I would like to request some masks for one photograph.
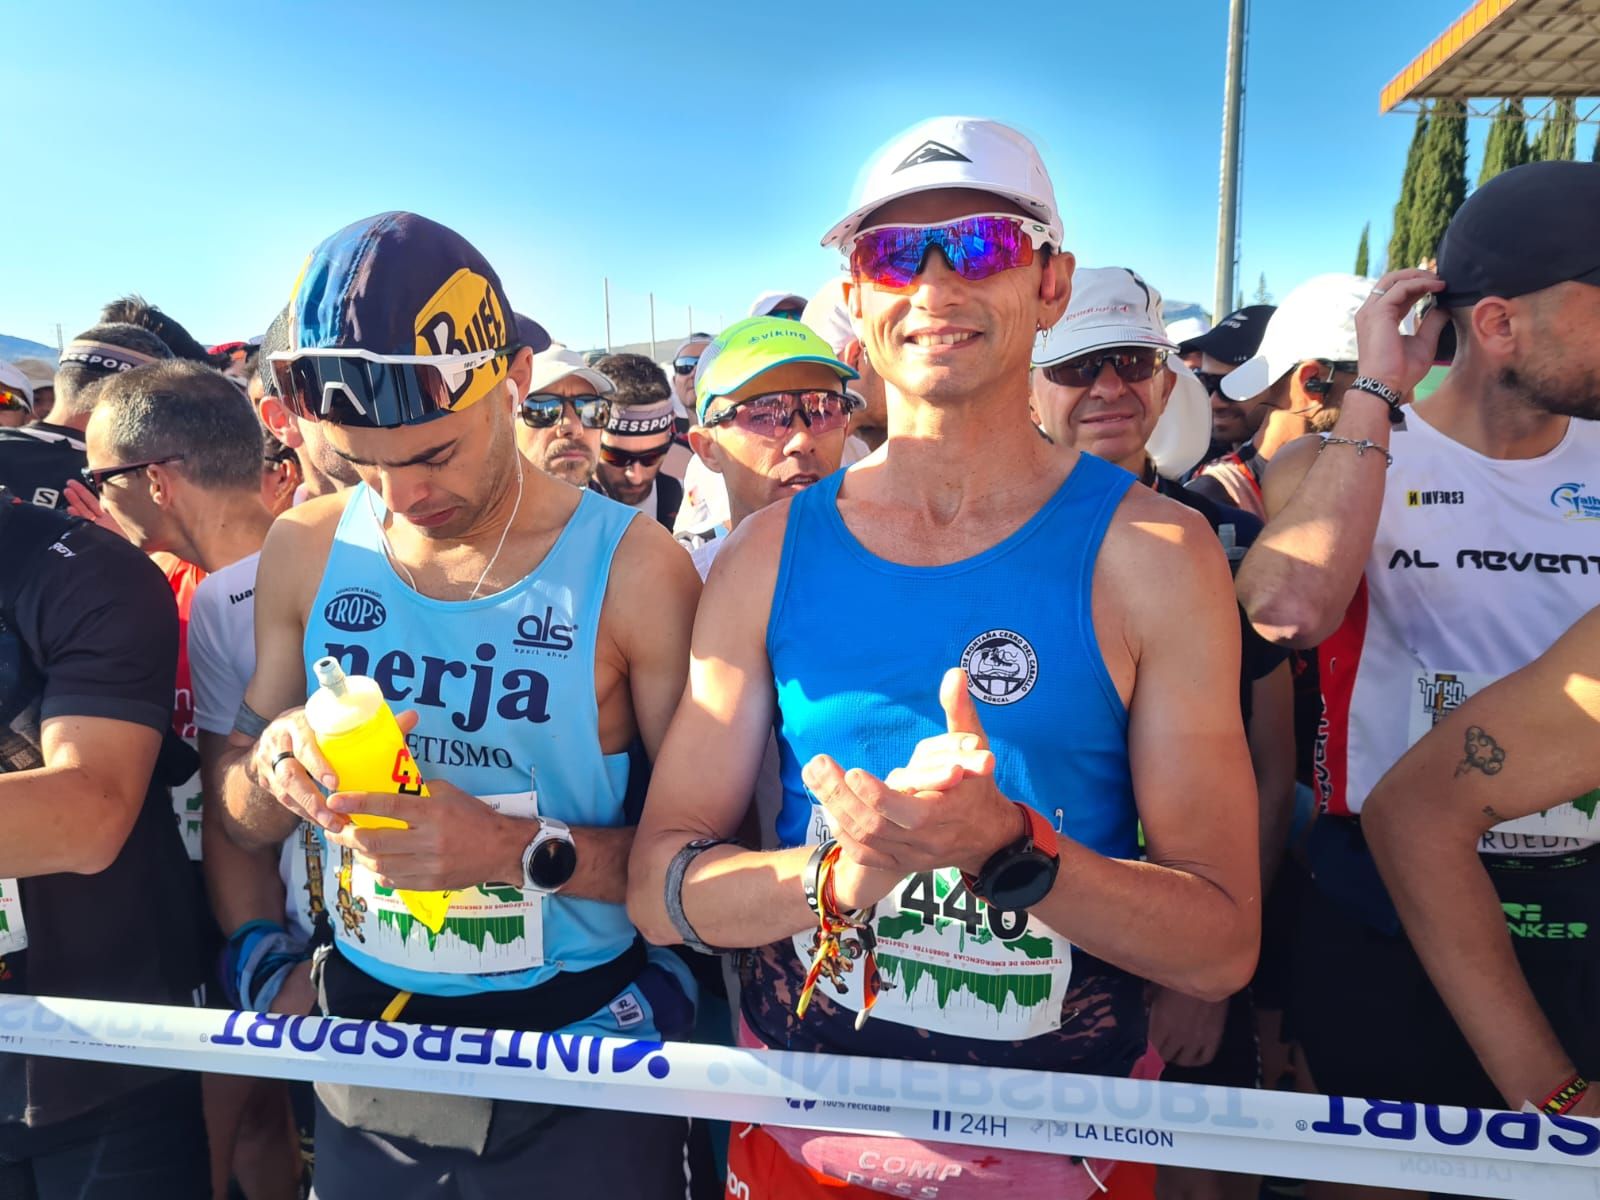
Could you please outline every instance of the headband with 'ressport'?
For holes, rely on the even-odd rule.
[[[122,372],[161,361],[154,356],[128,348],[87,339],[76,339],[68,344],[61,354],[59,360],[61,364],[76,363],[106,371]]]
[[[674,427],[674,415],[670,397],[652,405],[627,406],[613,405],[606,429],[608,433],[625,436],[646,435],[672,431]]]

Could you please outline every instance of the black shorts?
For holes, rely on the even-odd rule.
[[[185,1073],[132,1093],[86,1115],[43,1127],[0,1125],[0,1200],[208,1200],[210,1193],[208,1143],[201,1108],[199,1076]]]
[[[1432,984],[1405,935],[1373,927],[1380,908],[1371,898],[1359,908],[1329,894],[1340,891],[1340,882],[1320,879],[1304,894],[1292,969],[1286,1033],[1302,1046],[1317,1090],[1325,1094],[1502,1109],[1504,1100],[1487,1077]],[[1484,858],[1507,917],[1519,961],[1537,1000],[1581,1072],[1600,1071],[1600,1024],[1593,1019],[1600,1001],[1600,847],[1561,860]],[[1326,817],[1331,836],[1349,838],[1355,822]]]

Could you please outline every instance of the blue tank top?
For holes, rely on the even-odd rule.
[[[874,556],[848,531],[836,508],[843,472],[829,477],[792,500],[766,638],[780,712],[777,727],[783,795],[776,831],[783,846],[814,843],[829,835],[825,810],[813,804],[799,777],[802,766],[819,752],[882,777],[908,761],[917,742],[947,729],[937,693],[945,670],[965,666],[996,761],[997,785],[1010,798],[1031,805],[1066,835],[1109,857],[1137,856],[1137,820],[1126,745],[1127,713],[1101,657],[1091,614],[1092,576],[1105,529],[1134,478],[1116,467],[1084,454],[1057,492],[1016,533],[971,559],[938,567],[903,566]],[[873,911],[884,990],[864,1029],[854,1027],[863,1002],[858,970],[820,988],[804,1021],[792,1013],[813,950],[810,930],[755,952],[748,960],[741,1010],[750,1028],[765,1045],[786,1049],[1124,1074],[1145,1048],[1142,982],[1077,949],[1033,912],[993,910],[949,867],[906,877]],[[876,635],[868,651],[842,649],[854,615]]]
[[[332,655],[351,673],[374,677],[394,711],[415,710],[421,719],[407,740],[424,780],[443,779],[513,816],[548,815],[578,826],[622,827],[629,768],[627,753],[602,754],[598,741],[598,707],[595,691],[595,641],[612,558],[635,512],[587,490],[560,536],[535,571],[502,592],[468,601],[443,601],[420,595],[396,574],[383,549],[377,497],[363,485],[352,490],[307,621],[304,646],[308,681],[316,659]],[[359,969],[390,987],[441,997],[536,987],[562,971],[579,971],[608,962],[628,949],[636,935],[623,905],[522,892],[519,887],[477,888],[455,893],[442,930],[433,935],[341,849],[324,842],[322,875],[326,906],[340,951]]]
[[[792,500],[766,641],[777,693],[783,800],[777,828],[782,846],[809,843],[813,804],[800,778],[801,767],[818,752],[881,777],[908,761],[917,742],[947,730],[937,691],[946,669],[966,667],[996,762],[997,785],[1005,796],[1031,805],[1067,836],[1106,856],[1137,858],[1137,822],[1126,743],[1127,711],[1102,660],[1090,611],[1095,560],[1112,515],[1134,479],[1126,471],[1085,454],[1053,497],[1013,535],[976,557],[939,567],[894,564],[870,553],[846,528],[835,503],[845,473],[837,472]],[[835,653],[853,613],[875,635],[872,653]]]

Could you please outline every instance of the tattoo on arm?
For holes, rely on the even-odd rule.
[[[1475,769],[1489,776],[1497,775],[1503,768],[1506,757],[1506,750],[1481,727],[1471,725],[1466,732],[1464,742],[1464,756],[1454,774],[1459,777]]]

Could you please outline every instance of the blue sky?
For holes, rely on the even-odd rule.
[[[648,337],[647,293],[656,293],[658,336],[667,343],[696,326],[737,319],[763,289],[815,290],[838,265],[816,240],[849,206],[853,180],[873,150],[902,128],[938,112],[994,116],[1025,129],[1043,149],[1080,263],[1135,266],[1171,298],[1211,301],[1227,9],[1226,0],[1148,0],[1140,5],[1069,0],[1043,7],[964,3],[674,6],[600,2],[581,5],[106,3],[8,5],[6,40],[31,52],[7,55],[0,152],[9,186],[0,200],[0,332],[53,343],[58,320],[70,338],[111,296],[138,289],[208,342],[258,334],[284,299],[306,251],[332,230],[375,211],[409,207],[461,230],[498,268],[512,301],[574,346],[603,343],[602,277],[611,278],[615,342]],[[1248,294],[1262,272],[1277,295],[1311,273],[1351,269],[1362,222],[1372,220],[1375,265],[1385,243],[1413,117],[1378,115],[1379,88],[1466,7],[1467,0],[1344,0],[1332,5],[1260,0],[1253,7],[1247,78],[1241,275]]]

